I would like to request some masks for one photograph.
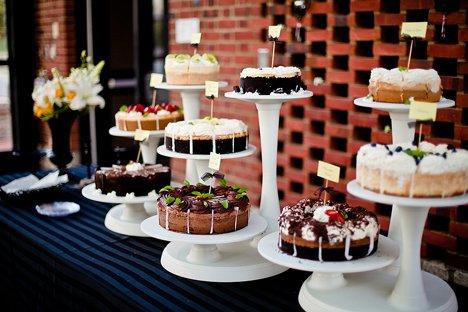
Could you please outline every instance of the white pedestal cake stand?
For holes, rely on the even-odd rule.
[[[302,308],[307,311],[381,311],[378,302],[374,297],[374,293],[385,292],[386,288],[384,284],[376,280],[371,290],[362,290],[362,274],[348,274],[345,279],[344,273],[367,272],[383,268],[391,264],[398,256],[398,245],[386,236],[379,236],[379,243],[378,250],[371,256],[356,260],[333,262],[323,262],[298,258],[284,253],[278,249],[278,232],[274,232],[262,238],[259,243],[258,250],[263,257],[279,265],[299,270],[314,272],[302,285],[299,295],[299,301]],[[370,296],[364,300],[363,296]]]
[[[388,112],[391,118],[392,140],[393,144],[413,143],[415,132],[415,120],[409,119],[409,105],[405,104],[397,103],[373,102],[365,97],[354,99],[354,104],[358,106],[372,108]],[[397,206],[393,205],[389,228],[389,237],[396,241],[401,246],[401,232],[398,214],[399,214]],[[442,98],[436,107],[441,108],[446,108],[454,106],[455,102],[452,100]],[[398,267],[398,261],[394,264]]]
[[[141,231],[140,226],[141,222],[151,216],[144,208],[144,202],[157,201],[157,196],[141,196],[130,198],[119,196],[112,197],[96,192],[95,183],[85,186],[82,190],[82,195],[90,200],[107,203],[117,203],[118,205],[110,209],[105,218],[105,226],[110,230],[117,233],[132,236],[147,237],[147,235]]]
[[[468,204],[468,194],[444,198],[412,198],[384,195],[364,189],[354,180],[347,184],[347,191],[354,196],[370,201],[397,205],[399,209],[399,219],[402,237],[400,251],[400,269],[397,277],[390,272],[384,273],[379,278],[390,280],[396,284],[391,294],[383,293],[379,295],[383,298],[388,298],[387,302],[383,300],[378,310],[392,309],[418,311],[457,311],[457,301],[453,290],[441,279],[431,274],[421,271],[420,262],[420,250],[423,231],[428,212],[430,207],[449,207]],[[365,303],[368,299],[367,286],[360,296],[361,301]],[[375,282],[377,277],[372,277]]]
[[[240,230],[223,234],[205,235],[187,234],[170,231],[160,226],[157,215],[142,222],[141,227],[142,231],[152,237],[163,240],[171,241],[164,250],[161,259],[162,266],[171,273],[187,278],[204,281],[217,282],[237,282],[253,280],[265,277],[268,272],[269,266],[259,265],[256,260],[259,256],[255,248],[250,248],[248,253],[242,245],[238,246],[234,243],[246,241],[264,232],[267,226],[267,221],[255,213],[251,213],[248,226]]]
[[[149,137],[145,142],[140,142],[141,151],[143,163],[148,164],[157,164],[156,160],[157,154],[156,149],[158,146],[160,138],[164,137],[164,130],[160,130],[156,131],[150,131]],[[119,137],[134,138],[134,131],[126,131],[120,130],[115,126],[109,129],[109,134],[113,136]]]
[[[309,90],[304,92],[291,95],[284,94],[272,95],[255,95],[251,93],[243,94],[235,92],[231,92],[225,93],[225,97],[239,100],[247,102],[255,102],[258,112],[261,144],[262,164],[262,186],[260,208],[260,214],[268,220],[268,228],[266,233],[270,233],[277,230],[278,227],[277,222],[280,210],[277,183],[277,149],[280,111],[282,103],[290,100],[307,98],[313,95]]]
[[[200,109],[201,105],[200,100],[200,93],[205,91],[205,85],[171,85],[166,83],[162,83],[154,87],[157,89],[179,92],[181,96],[184,115],[184,120],[192,120],[200,118]],[[195,181],[197,174],[194,162],[190,159],[187,159],[186,166],[186,179],[190,181]],[[219,83],[219,88],[225,88],[228,84],[224,80]]]

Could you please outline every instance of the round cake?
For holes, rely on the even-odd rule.
[[[166,167],[159,164],[155,165],[143,165],[139,163],[131,163],[125,166],[115,165],[111,167],[104,167],[96,171],[95,176],[95,181],[96,189],[99,190],[102,194],[106,194],[118,196],[146,196],[151,193],[155,193],[162,187],[170,183],[171,179],[171,172],[169,167]]]
[[[279,66],[277,67],[255,68],[247,68],[243,69],[240,75],[240,87],[236,87],[234,88],[236,92],[245,93],[256,93],[260,95],[283,94],[288,94],[300,92],[307,89],[301,78],[301,72],[299,68],[295,67],[289,67]]]
[[[175,152],[189,154],[210,154],[210,152],[215,152],[219,154],[224,154],[238,152],[248,149],[249,139],[248,128],[246,124],[239,120],[233,119],[215,118],[205,117],[207,118],[188,121],[181,121],[168,124],[165,130],[165,145],[167,149]]]
[[[441,97],[441,80],[437,72],[432,69],[427,70],[423,69],[413,69],[407,70],[403,68],[396,68],[389,70],[382,68],[376,68],[371,71],[369,83],[369,91],[374,101],[380,102],[401,103],[409,103],[410,98],[420,101],[431,102],[438,102]]]
[[[166,80],[168,84],[179,85],[204,85],[206,81],[218,81],[219,67],[218,61],[214,55],[206,53],[202,55],[198,54],[191,56],[187,54],[170,54],[166,56],[165,61]]]
[[[376,215],[361,207],[351,207],[346,204],[341,204],[309,198],[300,200],[297,204],[283,208],[279,218],[279,237],[278,246],[281,251],[296,257],[321,261],[344,261],[362,258],[373,254],[377,249],[378,245],[379,225]]]
[[[244,188],[228,186],[224,184],[211,189],[207,186],[202,184],[192,185],[186,183],[184,186],[176,188],[169,186],[165,187],[160,192],[160,197],[157,202],[157,206],[159,218],[159,225],[168,230],[191,234],[220,234],[235,231],[243,228],[248,225],[250,203]]]
[[[446,197],[465,193],[468,187],[468,151],[444,144],[436,145],[426,142],[421,142],[419,148],[411,145],[396,145],[366,144],[360,148],[357,155],[356,172],[356,181],[364,188],[380,193],[408,197]]]
[[[181,109],[175,105],[166,103],[160,104],[145,107],[144,105],[140,104],[128,106],[121,106],[119,110],[115,115],[115,120],[117,128],[124,131],[134,131],[137,129],[152,131],[160,130],[164,130],[168,123],[176,121],[183,120],[183,114]]]

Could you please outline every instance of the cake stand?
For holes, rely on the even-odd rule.
[[[156,158],[157,156],[156,149],[158,146],[160,138],[164,137],[164,130],[159,130],[155,131],[149,131],[149,136],[147,140],[143,142],[140,142],[141,153],[142,155],[143,163],[148,164],[156,164]],[[109,129],[109,134],[113,136],[119,137],[134,138],[134,131],[126,131],[120,130],[115,126]]]
[[[201,104],[200,99],[200,95],[205,89],[205,85],[173,85],[165,83],[162,83],[155,86],[156,90],[157,89],[179,92],[181,96],[183,109],[184,113],[184,118],[186,121],[200,118],[200,110]],[[192,159],[187,159],[186,166],[186,179],[189,181],[195,181],[197,177],[196,167]],[[224,88],[229,84],[224,81],[219,81],[219,88]]]
[[[118,205],[110,209],[105,218],[105,226],[110,230],[117,233],[132,236],[147,237],[147,235],[141,231],[140,226],[142,221],[150,217],[144,207],[144,202],[157,201],[157,196],[141,196],[135,197],[113,196],[106,196],[108,195],[98,193],[94,183],[86,186],[82,189],[82,195],[91,200],[106,203],[117,203]]]
[[[393,144],[413,143],[415,132],[415,120],[409,119],[409,105],[400,103],[396,103],[374,102],[365,97],[354,99],[354,104],[358,106],[372,108],[388,112],[391,118],[392,140]],[[393,205],[389,228],[389,237],[396,241],[401,247],[401,232],[398,214],[399,214],[397,206]],[[453,100],[442,98],[438,105],[437,104],[438,109],[451,107],[456,104]],[[398,261],[394,264],[398,265]]]
[[[157,215],[142,222],[141,227],[142,231],[151,237],[172,242],[167,245],[162,254],[161,263],[164,268],[173,274],[187,278],[197,280],[215,282],[237,282],[253,280],[263,278],[271,275],[271,267],[268,261],[259,261],[260,256],[255,248],[245,249],[244,245],[237,243],[249,240],[265,231],[267,224],[266,220],[257,214],[251,212],[248,227],[230,233],[209,235],[186,234],[171,231],[161,227]]]
[[[313,95],[311,91],[305,91],[294,94],[261,95],[250,93],[243,94],[235,92],[231,92],[225,93],[225,97],[239,100],[247,102],[255,102],[258,112],[261,144],[262,164],[262,186],[260,208],[260,214],[268,220],[268,227],[266,233],[270,233],[277,230],[278,227],[277,222],[280,211],[277,182],[277,149],[280,111],[282,103],[291,100],[307,98]]]
[[[261,239],[258,246],[259,253],[268,260],[283,266],[299,270],[314,272],[302,285],[299,295],[299,301],[302,308],[307,311],[381,311],[378,301],[373,299],[375,293],[385,292],[391,289],[385,280],[366,280],[362,274],[349,274],[344,277],[343,273],[353,273],[374,271],[390,265],[398,256],[398,245],[387,237],[380,235],[378,250],[371,256],[351,261],[323,262],[299,258],[283,253],[278,247],[279,232],[273,232]],[[361,283],[374,283],[371,289],[363,291]]]
[[[379,295],[383,298],[388,298],[387,302],[383,300],[378,310],[391,309],[418,311],[457,311],[457,302],[454,292],[442,279],[421,270],[420,261],[420,251],[422,236],[426,219],[430,207],[451,207],[468,203],[468,194],[444,198],[413,198],[393,196],[373,192],[362,188],[354,179],[347,186],[347,191],[354,196],[370,201],[386,204],[394,204],[398,206],[402,238],[401,242],[400,267],[398,276],[389,271],[381,272],[382,276],[377,279],[387,279],[395,285],[391,294],[383,293]],[[360,297],[363,302],[370,299],[367,290],[374,286],[369,285]],[[372,279],[377,282],[376,277]]]

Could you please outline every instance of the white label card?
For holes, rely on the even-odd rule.
[[[136,129],[134,133],[134,140],[142,142],[147,140],[149,137],[150,132],[146,130]]]
[[[205,81],[205,96],[208,97],[214,96],[216,98],[218,97],[219,89],[219,83],[216,81]]]
[[[154,87],[153,88],[162,83],[163,77],[163,75],[161,74],[152,73],[151,75],[150,82],[150,87]]]
[[[282,25],[278,25],[274,26],[269,26],[268,31],[268,36],[272,38],[279,38],[282,27]]]
[[[201,33],[193,33],[191,36],[191,42],[189,43],[194,44],[200,44],[201,40]]]
[[[412,38],[425,38],[428,24],[427,22],[403,22],[401,28],[401,36],[408,36]]]
[[[209,163],[208,166],[209,168],[214,170],[217,171],[220,169],[221,157],[221,155],[217,153],[211,152],[210,153]]]

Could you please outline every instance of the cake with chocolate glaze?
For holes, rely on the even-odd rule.
[[[447,197],[466,193],[468,186],[468,151],[456,148],[452,145],[442,144],[437,145],[427,142],[421,142],[419,147],[408,144],[383,145],[374,143],[364,145],[359,150],[357,156],[356,180],[363,188],[385,194],[409,197]]]
[[[181,109],[175,105],[167,103],[163,103],[161,104],[146,106],[140,104],[128,106],[121,106],[119,110],[115,115],[115,120],[117,128],[124,131],[134,131],[137,129],[152,131],[160,130],[164,130],[168,123],[183,120],[183,114]]]
[[[210,152],[215,152],[219,154],[223,154],[239,152],[248,149],[248,143],[249,139],[248,128],[246,124],[239,120],[235,119],[214,118],[206,117],[207,118],[188,121],[182,121],[168,124],[165,130],[165,145],[168,150],[180,153],[189,154],[210,154]]]
[[[159,192],[160,196],[157,202],[157,206],[159,218],[159,225],[164,228],[172,231],[190,234],[220,234],[239,230],[247,226],[249,217],[249,211],[250,203],[246,193],[246,189],[235,186],[228,186],[224,179],[223,182],[218,186],[211,188],[204,184],[191,185],[187,183],[181,187],[174,188],[170,186],[165,187]]]
[[[330,201],[325,202],[319,199],[308,198],[300,200],[297,204],[283,208],[279,218],[279,235],[278,246],[281,251],[296,257],[321,261],[345,261],[359,259],[373,254],[377,249],[378,245],[379,225],[376,215],[361,207],[352,207],[347,204],[334,203]]]
[[[247,68],[243,69],[240,75],[240,87],[235,88],[235,92],[246,93],[256,93],[260,95],[285,94],[294,94],[308,89],[301,79],[301,72],[299,68],[295,67],[289,67],[279,66],[277,67],[253,68]]]
[[[396,68],[389,70],[382,68],[376,68],[371,71],[369,83],[369,91],[374,101],[379,102],[402,103],[409,103],[409,98],[414,98],[414,100],[428,102],[439,102],[442,93],[441,80],[437,72],[432,69],[427,70],[423,69],[414,69]]]
[[[125,166],[115,165],[111,167],[103,167],[95,172],[95,181],[96,189],[100,191],[103,194],[114,194],[117,196],[125,196],[133,194],[133,196],[146,196],[151,192],[155,193],[164,186],[170,183],[171,179],[171,173],[170,168],[159,164],[155,165],[141,165],[143,164],[133,162]]]
[[[206,53],[202,55],[198,54],[191,56],[187,54],[170,54],[166,56],[165,61],[166,80],[168,84],[179,85],[204,85],[206,81],[218,81],[219,65],[216,57],[212,54]]]

